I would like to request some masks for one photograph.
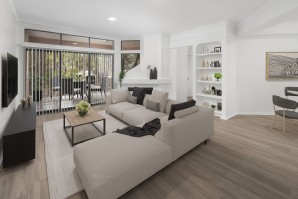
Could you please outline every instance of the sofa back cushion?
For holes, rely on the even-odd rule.
[[[151,101],[158,102],[160,105],[159,111],[162,112],[166,111],[165,110],[166,105],[168,98],[168,92],[159,91],[155,90],[153,90],[152,94],[149,98]]]
[[[111,91],[111,95],[112,103],[114,104],[122,102],[126,102],[128,97],[128,89],[126,88],[122,88],[120,89],[112,89]]]
[[[171,106],[171,110],[169,115],[168,120],[171,120],[175,118],[175,115],[174,115],[176,111],[182,110],[190,107],[195,106],[196,102],[195,100],[190,100],[190,101],[178,104],[174,104]]]
[[[133,104],[137,104],[138,98],[138,97],[133,96],[129,94],[127,100],[129,102]]]
[[[132,96],[134,96],[138,98],[137,103],[138,104],[143,105],[144,95],[145,97],[145,92],[146,92],[144,88],[141,88],[135,87],[133,91]]]
[[[148,99],[146,104],[146,108],[153,111],[158,112],[159,112],[160,108],[160,106],[159,102],[155,102],[150,100],[151,99]]]

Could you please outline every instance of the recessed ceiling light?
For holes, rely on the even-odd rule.
[[[73,45],[77,45],[76,41],[75,43],[74,41]]]
[[[109,17],[108,20],[111,21],[116,21],[116,18],[114,17]]]

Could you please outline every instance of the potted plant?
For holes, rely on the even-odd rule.
[[[78,112],[78,113],[81,117],[85,116],[88,112],[91,106],[89,103],[83,100],[84,101],[80,101],[76,106],[77,107],[75,107]]]
[[[218,81],[220,81],[218,80],[222,78],[222,74],[220,73],[215,73],[214,76],[217,80]]]
[[[122,70],[119,75],[120,88],[121,86],[122,88],[122,82],[125,76],[125,73],[127,73],[123,70]]]

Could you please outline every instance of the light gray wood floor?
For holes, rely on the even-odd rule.
[[[288,127],[285,135],[282,135],[282,124],[280,119],[276,124],[276,129],[272,129],[273,116],[237,116],[227,121],[216,118],[215,123],[215,135],[208,141],[207,145],[200,145],[132,190],[121,197],[123,199],[135,199],[140,198],[144,199],[173,198],[206,198],[210,199],[227,198],[251,198],[255,199],[262,198],[270,199],[281,198],[298,198],[298,122],[290,121],[286,123]],[[36,156],[35,160],[4,170],[0,168],[0,199],[13,198],[44,199],[49,198],[44,151],[44,145],[42,127],[43,122],[62,118],[62,113],[57,114],[40,116],[37,117]],[[83,190],[82,192],[72,197],[72,199],[88,198]]]

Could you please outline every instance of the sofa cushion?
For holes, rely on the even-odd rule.
[[[152,95],[148,98],[153,101],[161,103],[160,104],[160,112],[165,112],[165,109],[168,97],[168,92],[159,91],[155,90],[153,90]]]
[[[137,108],[130,110],[125,111],[123,114],[123,121],[131,125],[137,126],[137,125],[146,123],[156,118],[159,118],[167,115],[164,113],[159,112],[155,112],[146,108],[142,106],[142,107]]]
[[[138,97],[133,96],[129,94],[127,100],[128,102],[133,104],[137,104],[138,98]]]
[[[197,106],[193,106],[182,110],[177,111],[176,110],[174,114],[175,118],[179,118],[183,117],[187,115],[189,115],[198,111],[199,109],[199,107]]]
[[[112,133],[75,146],[74,149],[74,160],[77,171],[88,196],[90,199],[105,198],[117,198],[119,197],[170,163],[172,159],[172,152],[170,147],[153,136],[146,136],[139,138],[124,135],[116,133]]]
[[[167,101],[165,113],[169,115],[171,108],[172,104],[177,104],[182,102],[180,102],[175,100],[169,99]]]
[[[128,89],[126,88],[122,88],[120,89],[112,89],[111,92],[112,103],[114,104],[122,102],[126,102],[127,101],[128,93]]]
[[[146,92],[144,88],[141,88],[135,87],[133,91],[132,96],[134,96],[138,98],[138,99],[137,103],[141,105],[143,105],[144,95],[145,97],[145,92]]]
[[[147,94],[145,94],[143,102],[143,106],[147,107],[146,106],[147,102],[149,98],[151,95]]]
[[[153,111],[158,112],[159,110],[160,104],[157,102],[153,102],[155,101],[148,100],[146,104],[146,108]]]
[[[190,100],[190,101],[178,104],[173,104],[171,107],[171,109],[168,120],[171,120],[175,118],[174,114],[176,110],[177,111],[182,110],[190,107],[195,106],[196,102],[195,100]]]
[[[109,105],[107,111],[109,113],[115,116],[120,119],[124,118],[123,117],[123,113],[128,110],[132,110],[133,109],[142,107],[141,105],[129,103],[130,102],[120,102],[122,103],[113,104]]]

